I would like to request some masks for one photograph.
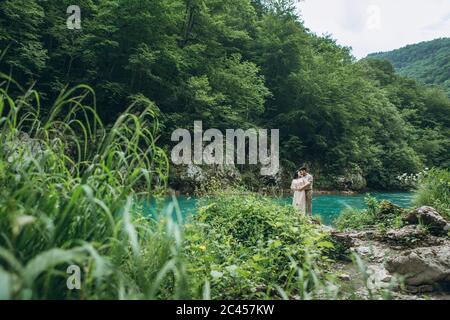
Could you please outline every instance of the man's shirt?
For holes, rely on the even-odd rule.
[[[313,183],[314,179],[312,175],[308,174],[305,177],[305,178],[310,184],[311,185],[304,190],[306,191],[311,191],[313,188]]]

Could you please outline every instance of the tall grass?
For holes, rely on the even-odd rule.
[[[0,73],[0,295],[0,299],[117,299],[166,297],[175,298],[186,296],[185,273],[178,254],[180,230],[170,218],[158,223],[141,215],[139,204],[141,200],[157,194],[166,186],[168,172],[168,160],[164,152],[155,143],[159,127],[156,107],[150,102],[140,99],[128,108],[111,127],[105,128],[96,113],[94,91],[83,85],[61,92],[51,107],[42,108],[39,93],[32,89],[25,90],[6,75]],[[71,264],[81,268],[81,290],[69,290],[66,284],[69,275],[66,271]],[[9,92],[14,92],[14,99]]]
[[[431,206],[438,210],[440,214],[444,216],[448,219],[450,219],[450,169],[432,169],[424,174],[419,181],[415,196],[414,203],[417,206]]]

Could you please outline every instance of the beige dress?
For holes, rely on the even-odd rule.
[[[293,206],[299,210],[302,214],[305,214],[306,210],[306,195],[304,190],[302,191],[294,191],[293,204]],[[307,182],[305,178],[298,178],[300,179],[295,179],[292,181],[291,188],[292,190],[300,188],[304,186]]]

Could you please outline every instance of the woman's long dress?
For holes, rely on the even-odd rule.
[[[304,190],[302,191],[294,191],[293,204],[293,206],[299,210],[302,214],[305,214],[306,210],[306,194]],[[297,189],[302,187],[306,184],[306,180],[303,178],[299,179],[292,180],[291,189]]]

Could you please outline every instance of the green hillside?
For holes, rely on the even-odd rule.
[[[450,96],[450,38],[441,38],[434,40],[411,45],[395,50],[389,52],[372,54],[368,57],[386,59],[392,62],[398,72],[402,75],[414,78],[426,84],[433,84],[442,86]]]

